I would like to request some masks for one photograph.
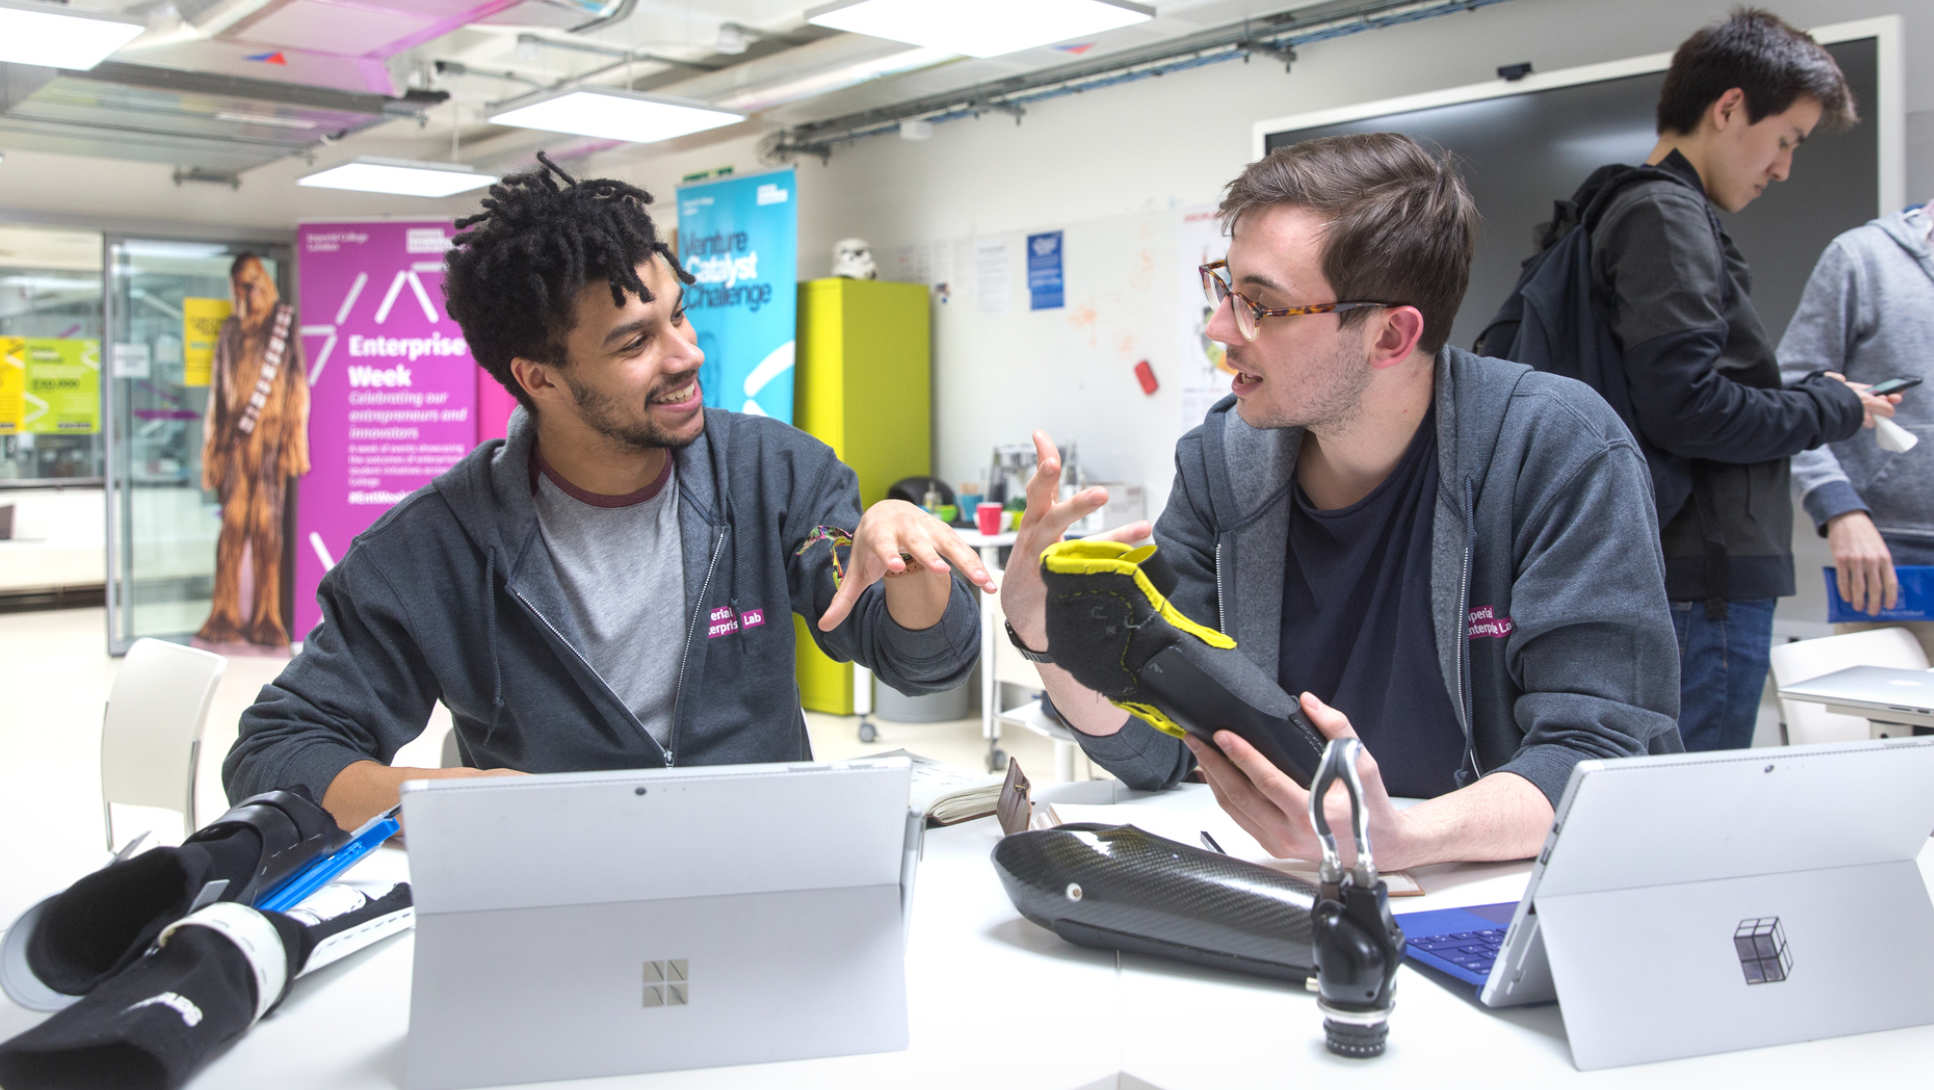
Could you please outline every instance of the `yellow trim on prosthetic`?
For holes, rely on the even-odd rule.
[[[1043,569],[1056,574],[1080,575],[1113,574],[1129,576],[1161,617],[1176,628],[1215,648],[1230,649],[1237,647],[1236,641],[1225,634],[1186,617],[1155,589],[1139,565],[1156,551],[1154,544],[1132,547],[1120,542],[1076,540],[1056,543],[1042,552],[1041,561]],[[1179,726],[1169,733],[1181,734]]]
[[[1152,726],[1164,733],[1180,739],[1187,738],[1187,732],[1170,717],[1152,705],[1131,701],[1110,701],[1116,706],[1146,721]]]

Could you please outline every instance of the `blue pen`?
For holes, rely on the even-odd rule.
[[[311,894],[351,867],[369,852],[399,831],[400,825],[395,816],[398,808],[393,808],[372,819],[356,831],[344,846],[331,854],[312,860],[259,898],[254,907],[268,911],[285,911],[298,905]]]

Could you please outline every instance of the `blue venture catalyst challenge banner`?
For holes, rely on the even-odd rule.
[[[686,306],[706,358],[699,375],[705,405],[792,422],[797,290],[797,226],[794,170],[786,170],[677,188],[679,259],[697,281],[686,288]]]

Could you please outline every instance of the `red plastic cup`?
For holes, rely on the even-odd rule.
[[[977,505],[975,512],[977,528],[981,534],[991,536],[1000,532],[1003,512],[1003,505],[997,502],[983,502]]]

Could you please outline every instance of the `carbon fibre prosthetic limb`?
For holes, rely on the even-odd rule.
[[[1076,944],[1174,958],[1196,964],[1308,985],[1314,978],[1310,925],[1315,891],[1308,883],[1269,868],[1155,836],[1133,826],[1080,823],[1007,835],[996,845],[991,859],[1011,900],[1024,917]]]

